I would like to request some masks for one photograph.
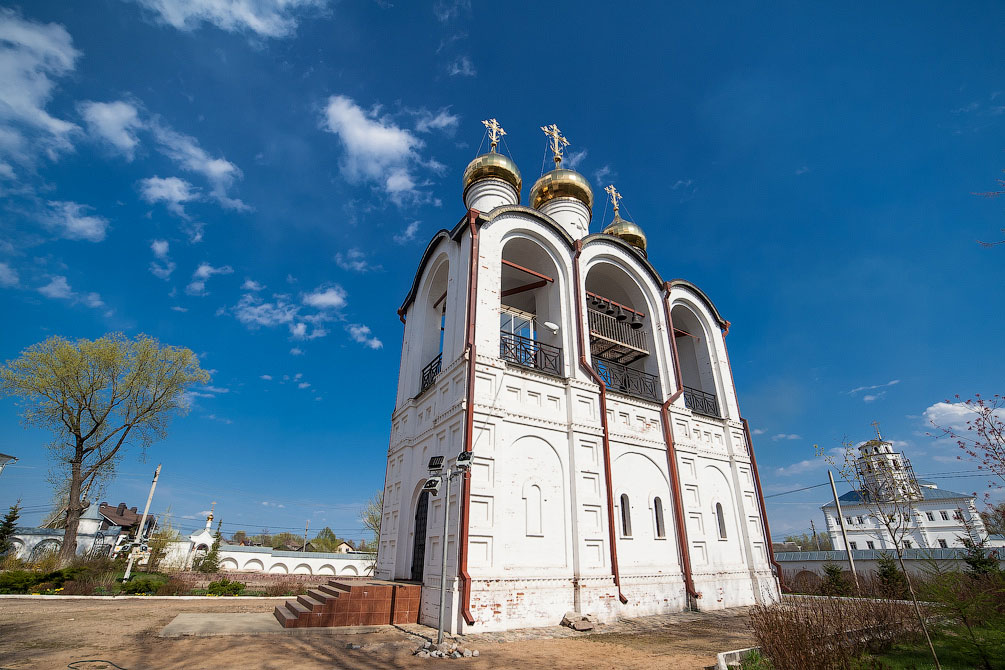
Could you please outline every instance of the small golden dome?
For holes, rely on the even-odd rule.
[[[521,175],[515,163],[509,158],[499,153],[493,151],[477,157],[469,163],[463,174],[463,187],[465,196],[469,187],[476,182],[490,178],[500,179],[512,185],[516,191],[519,200],[522,183]]]
[[[617,213],[614,219],[602,232],[620,238],[639,249],[645,256],[647,247],[647,239],[641,228],[634,223],[621,218]]]
[[[572,170],[562,168],[558,168],[543,175],[533,186],[530,193],[530,206],[536,209],[548,201],[559,198],[570,197],[582,201],[592,212],[593,193],[588,181],[584,176]]]

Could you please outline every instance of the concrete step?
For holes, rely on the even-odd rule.
[[[317,598],[313,597],[310,590],[307,595],[300,595],[297,597],[297,601],[306,607],[312,612],[320,612],[324,607],[327,599]]]
[[[296,616],[300,616],[306,614],[308,614],[312,611],[309,608],[297,601],[287,601],[285,607],[292,613]]]
[[[290,628],[295,627],[298,619],[297,615],[294,614],[284,606],[276,606],[274,612],[275,617],[284,628]]]
[[[339,589],[334,586],[327,584],[318,587],[316,590],[324,593],[327,597],[332,598],[336,598],[343,594],[348,592],[340,589]]]
[[[351,590],[351,586],[347,584],[333,580],[329,580],[327,585],[346,593],[347,593]]]

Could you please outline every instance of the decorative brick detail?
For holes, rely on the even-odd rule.
[[[275,608],[274,615],[284,628],[355,626],[418,623],[419,608],[421,597],[421,585],[417,584],[377,580],[331,580],[326,584],[310,589],[308,593]]]

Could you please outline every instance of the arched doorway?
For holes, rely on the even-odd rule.
[[[414,581],[422,581],[426,540],[429,491],[423,491],[419,497],[416,508],[413,541],[412,561],[410,578]]]

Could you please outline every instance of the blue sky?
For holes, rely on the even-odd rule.
[[[402,331],[396,312],[427,239],[462,216],[460,175],[482,140],[481,118],[497,117],[508,131],[506,146],[530,184],[539,175],[546,140],[537,127],[556,122],[572,142],[567,160],[595,184],[616,183],[628,213],[649,235],[650,259],[665,277],[687,277],[706,290],[733,326],[727,339],[743,414],[750,420],[766,495],[827,481],[813,448],[869,438],[872,420],[909,453],[918,474],[958,473],[937,481],[947,489],[982,490],[984,480],[947,445],[925,436],[929,419],[960,420],[946,397],[1003,391],[1003,248],[983,249],[975,240],[1000,240],[1005,201],[972,195],[993,188],[1005,165],[1005,6],[1000,3],[809,6],[818,3],[734,3],[709,9],[701,3],[654,3],[646,9],[602,3],[409,3],[309,0],[97,0],[87,3],[6,3],[0,10],[0,283],[0,359],[52,334],[93,338],[109,331],[143,332],[196,351],[214,377],[143,463],[130,452],[103,499],[141,506],[155,463],[165,464],[153,510],[170,510],[187,531],[214,500],[228,531],[322,527],[358,538],[360,503],[381,487]],[[50,500],[44,434],[23,429],[11,400],[0,401],[0,451],[21,458],[0,477],[0,506],[22,497],[33,523]],[[822,488],[767,501],[774,534],[806,529],[827,495]],[[604,206],[597,206],[592,230],[600,230]]]

